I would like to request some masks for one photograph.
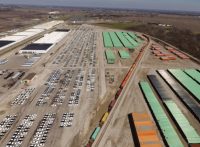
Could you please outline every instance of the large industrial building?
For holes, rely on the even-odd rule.
[[[28,45],[22,49],[21,49],[19,53],[32,53],[39,54],[46,53],[51,49],[66,36],[69,32],[69,30],[58,30],[54,31],[50,33],[43,35],[45,36],[41,38],[31,44]]]
[[[33,27],[28,29],[21,32],[18,32],[14,34],[0,38],[0,52],[3,52],[9,50],[7,49],[12,49],[13,47],[17,47],[16,46],[21,44],[31,39],[37,35],[38,35],[46,30],[54,27],[58,25],[59,24],[63,23],[63,21],[52,21],[50,22],[49,22],[34,26]]]

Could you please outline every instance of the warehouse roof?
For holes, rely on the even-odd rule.
[[[13,35],[20,36],[31,36],[37,34],[38,32],[24,31],[23,32],[19,32]]]
[[[69,32],[71,30],[69,29],[57,29],[56,32]]]
[[[24,39],[25,38],[27,37],[25,35],[21,36],[18,36],[12,35],[10,36],[5,36],[5,37],[0,39],[0,40],[4,40],[8,41],[6,40],[11,41],[19,41]]]
[[[105,54],[106,52],[106,56],[107,58],[112,60],[113,59],[114,61],[115,57],[115,56],[113,52],[111,51],[113,50],[106,50]]]
[[[64,22],[65,21],[51,21],[49,22],[48,22],[34,26],[33,28],[45,29],[49,29],[55,26],[56,25],[57,25]]]
[[[14,42],[14,41],[1,40],[0,41],[0,48]]]
[[[113,46],[113,44],[109,34],[109,32],[103,32],[104,46],[107,48],[112,48]]]
[[[34,44],[30,44],[23,48],[22,50],[45,50],[49,49],[50,46],[51,48],[52,44],[42,44],[32,43]]]
[[[25,30],[27,32],[40,32],[44,31],[44,29],[40,29],[33,28]]]
[[[68,34],[68,32],[64,32],[54,31],[56,32],[52,32],[48,34],[45,34],[44,37],[43,37],[33,43],[49,43],[53,44],[59,42],[62,38]]]
[[[0,38],[0,50],[4,50],[8,48],[10,46],[15,45],[15,43],[17,43],[34,36],[35,35],[42,32],[47,29],[49,29],[61,23],[63,23],[63,21],[53,21],[49,22],[37,25],[38,26],[34,26],[29,29],[25,30],[24,31],[15,33],[11,35]],[[51,44],[59,42],[64,36],[64,34],[60,35],[56,34],[53,34],[53,35],[46,39],[47,40],[39,43],[44,44]],[[63,30],[65,32],[60,32],[59,30],[59,33],[69,33]]]
[[[128,52],[124,50],[119,50],[119,54],[121,58],[125,59],[130,58],[130,56]]]

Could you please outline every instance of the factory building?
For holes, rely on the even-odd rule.
[[[30,53],[41,54],[46,53],[50,50],[66,36],[69,32],[69,30],[64,30],[65,29],[61,30],[57,30],[50,33],[46,34],[41,38],[31,44],[28,45],[22,49],[21,49],[19,53]]]
[[[0,53],[2,53],[8,51],[9,49],[13,49],[13,48],[26,42],[32,39],[36,36],[44,32],[44,31],[54,27],[59,24],[63,23],[63,21],[52,21],[50,22],[49,22],[41,24],[34,26],[31,28],[24,30],[25,31],[15,33],[11,35],[6,36],[2,38],[0,38]]]

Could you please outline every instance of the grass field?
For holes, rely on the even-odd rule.
[[[113,28],[117,29],[128,30],[133,27],[135,27],[141,25],[141,23],[133,22],[128,22],[124,23],[97,23],[96,25],[103,27]]]
[[[176,27],[168,27],[170,28],[155,26],[157,25],[152,25],[143,23],[131,22],[125,23],[120,22],[116,23],[107,23],[95,24],[99,26],[106,27],[116,29],[129,30],[141,32],[148,34],[152,36],[160,39],[172,44],[173,45],[184,51],[197,58],[198,59],[200,59],[200,43],[198,40],[200,39],[200,35],[198,33],[194,33],[190,30],[186,29],[180,29]]]

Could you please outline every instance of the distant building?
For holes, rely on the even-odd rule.
[[[27,42],[28,41],[32,40],[35,37],[40,34],[40,35],[46,30],[56,27],[58,25],[63,23],[65,21],[49,21],[51,22],[42,23],[20,32],[17,32],[15,31],[19,31],[16,29],[12,30],[8,32],[12,34],[5,36],[2,38],[0,38],[0,52],[3,53]],[[58,36],[54,36],[54,38],[56,37],[60,37]],[[17,33],[14,33],[12,32],[16,32]]]
[[[27,85],[31,83],[35,78],[36,77],[36,73],[31,73],[27,75],[22,81],[22,83],[27,84]]]
[[[18,52],[20,53],[29,54],[35,53],[36,54],[41,54],[46,53],[51,49],[65,37],[69,33],[69,29],[59,29],[55,31],[50,33],[45,34],[43,37],[37,40],[31,44],[30,44],[26,46],[22,49]]]
[[[158,24],[158,26],[167,27],[172,27],[172,25],[168,24]]]
[[[52,11],[47,14],[52,15],[60,14],[60,12],[58,11]]]

